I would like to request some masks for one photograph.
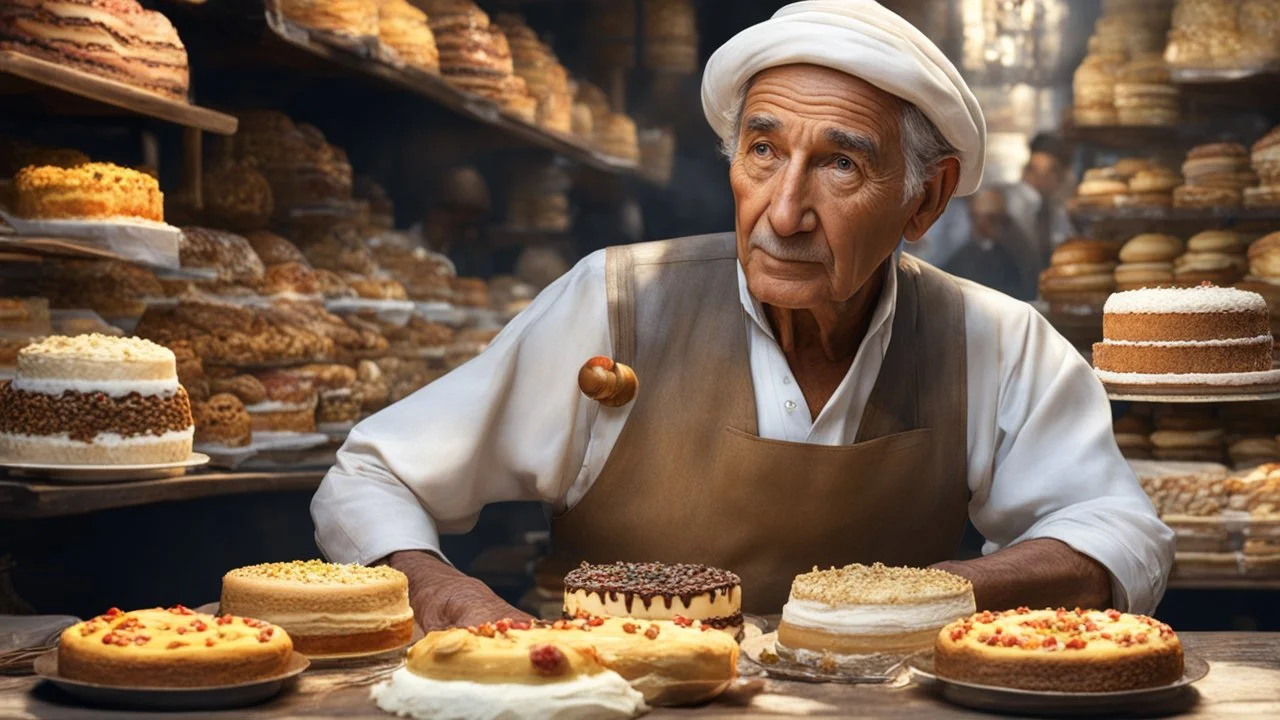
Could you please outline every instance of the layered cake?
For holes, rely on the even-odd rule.
[[[173,100],[185,101],[188,93],[189,75],[187,52],[175,29],[165,16],[157,12],[145,10],[134,0],[8,0],[0,5],[0,50],[10,50],[118,81]]]
[[[1048,609],[1032,611],[1025,607],[1001,612],[984,612],[950,623],[937,634],[934,650],[934,667],[939,677],[973,684],[1051,692],[1117,692],[1171,684],[1183,675],[1183,651],[1178,637],[1170,627],[1147,616],[1127,614],[1115,611]]]
[[[190,456],[194,431],[189,397],[178,381],[174,354],[168,349],[145,340],[94,335],[71,337],[53,336],[20,349],[15,378],[0,389],[0,458],[16,463],[120,465],[182,462]]]
[[[1216,382],[1211,375],[1255,373],[1271,370],[1272,364],[1272,338],[1266,301],[1259,294],[1236,289],[1205,285],[1192,288],[1159,288],[1135,290],[1113,294],[1104,305],[1104,341],[1093,346],[1093,361],[1099,377],[1105,382],[1136,384]]]
[[[220,610],[226,613],[247,615],[276,623],[288,631],[297,650],[305,654],[325,656],[373,653],[403,647],[409,643],[413,630],[413,614],[409,605],[407,577],[393,568],[333,564],[312,560],[261,564],[232,570],[223,577]]]
[[[974,613],[975,601],[970,581],[942,570],[884,566],[878,563],[868,566],[857,564],[802,574],[795,578],[777,630],[777,652],[780,657],[795,662],[829,669],[841,665],[872,673],[887,669],[907,655],[929,647],[941,626]]]
[[[442,708],[454,707],[449,717],[462,717],[456,707],[468,708],[467,717],[537,718],[548,717],[628,717],[644,709],[644,704],[677,705],[705,702],[720,694],[737,675],[738,646],[734,640],[699,623],[592,618],[549,622],[500,622],[431,633],[410,649],[406,665],[393,675],[391,681],[374,688],[374,696],[381,708],[420,718],[438,718]]]
[[[252,429],[256,432],[316,432],[316,409],[318,397],[315,387],[310,379],[286,371],[262,372],[255,376],[264,388],[266,396],[263,401],[251,404],[246,407],[252,421]]]
[[[243,403],[236,395],[228,393],[217,393],[207,399],[193,402],[193,413],[195,424],[195,442],[202,445],[215,445],[225,447],[243,447],[249,445],[252,440],[252,420]]]
[[[230,615],[214,616],[196,612],[179,605],[166,609],[158,608],[124,612],[114,608],[104,614],[71,626],[61,633],[58,651],[58,672],[63,678],[105,685],[160,687],[203,687],[241,683],[279,676],[287,670],[293,649],[290,636],[280,628],[265,621]]]
[[[107,163],[86,163],[75,167],[29,166],[18,172],[14,182],[17,199],[17,214],[22,217],[36,219],[133,218],[163,222],[163,195],[155,178],[141,172]]]
[[[620,617],[650,620],[671,620],[678,617],[690,619],[735,634],[742,630],[741,589],[739,576],[727,571],[702,565],[649,563],[620,563],[597,565],[584,563],[564,577],[564,612],[567,617]]]

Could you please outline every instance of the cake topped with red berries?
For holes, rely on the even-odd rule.
[[[286,632],[271,623],[227,614],[219,616],[198,613],[179,604],[166,609],[157,608],[123,612],[116,608],[64,630],[59,641],[58,664],[60,674],[66,678],[107,685],[139,687],[204,687],[247,682],[281,675],[286,671],[293,652],[292,641]]]
[[[1033,690],[1071,692],[1109,692],[1159,686],[1177,681],[1183,674],[1183,653],[1179,639],[1170,626],[1146,616],[1123,613],[1116,610],[1049,609],[1033,610],[1024,607],[1000,612],[981,612],[945,626],[935,642],[935,669],[940,677],[977,684]]]

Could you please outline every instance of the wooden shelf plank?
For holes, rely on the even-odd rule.
[[[119,109],[189,127],[225,135],[234,134],[239,121],[233,116],[189,104],[168,99],[122,83],[12,51],[0,50],[0,72],[43,86],[49,87]]]
[[[1230,576],[1228,577],[1198,577],[1182,578],[1176,577],[1169,579],[1168,589],[1185,590],[1247,590],[1270,591],[1280,590],[1280,577],[1264,577]]]
[[[0,476],[0,519],[29,519],[77,515],[101,510],[232,494],[316,489],[325,474],[325,469],[311,470],[268,472],[200,472],[177,477],[142,481],[91,484],[79,483],[57,483],[11,479]]]

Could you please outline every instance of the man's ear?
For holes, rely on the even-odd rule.
[[[957,186],[960,174],[959,159],[950,156],[939,163],[934,174],[927,181],[913,213],[908,219],[903,232],[904,239],[910,242],[918,241],[938,219],[945,209]]]

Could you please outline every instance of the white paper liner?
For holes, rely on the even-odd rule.
[[[1202,385],[1210,387],[1244,387],[1280,383],[1280,370],[1274,370],[1240,373],[1200,374],[1160,374],[1122,373],[1100,370],[1095,368],[1094,372],[1102,382],[1117,385],[1168,385],[1173,386]]]
[[[398,327],[407,324],[415,309],[415,304],[411,301],[359,298],[341,298],[325,300],[325,309],[332,313],[339,314],[366,312],[375,312],[381,321]]]
[[[250,445],[234,448],[213,444],[198,444],[195,450],[209,456],[211,465],[233,469],[238,467],[250,459],[264,452],[281,451],[294,451],[310,449],[326,444],[329,440],[329,436],[319,433],[308,433],[265,431],[254,432]]]
[[[20,235],[55,238],[83,243],[90,247],[106,250],[128,260],[156,267],[176,270],[180,268],[179,251],[181,232],[177,227],[138,218],[123,218],[80,220],[32,220],[22,218],[0,211],[0,216]]]
[[[415,313],[420,317],[429,322],[434,322],[453,327],[457,327],[463,324],[465,317],[458,308],[448,303],[433,301],[415,303]]]

